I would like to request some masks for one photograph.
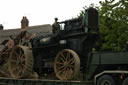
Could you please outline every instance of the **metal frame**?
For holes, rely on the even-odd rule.
[[[10,78],[0,77],[0,85],[93,85],[93,81],[75,81],[67,80],[69,81],[65,80],[55,80],[41,79],[18,79]]]

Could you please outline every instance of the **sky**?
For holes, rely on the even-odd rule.
[[[99,5],[99,1],[102,1],[100,0],[0,0],[0,18],[0,24],[3,24],[5,30],[6,29],[11,29],[20,28],[21,26],[21,20],[23,16],[26,16],[28,18],[29,22],[29,26],[39,25],[46,24],[52,24],[54,22],[54,18],[57,17],[58,17],[59,20],[57,21],[63,21],[69,19],[73,18],[71,17],[76,17],[80,12],[80,10],[82,10],[84,6],[88,6],[93,3],[96,5]]]

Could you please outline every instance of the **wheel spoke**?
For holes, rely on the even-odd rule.
[[[23,54],[22,57],[22,59],[25,59],[25,54]]]
[[[75,62],[75,60],[74,60],[69,64],[74,64]]]
[[[58,74],[62,73],[65,69],[64,67],[63,69],[58,71]]]
[[[66,66],[60,66],[59,69],[60,70]]]
[[[21,76],[20,75],[22,71],[18,71],[17,76]]]
[[[73,72],[73,69],[71,67],[70,69],[70,73],[72,76]]]
[[[20,60],[23,62],[25,62],[25,59]]]
[[[18,54],[15,50],[14,53],[17,57],[18,55]]]
[[[70,60],[70,53],[68,51],[66,57],[66,62]]]
[[[73,69],[71,68],[69,68],[70,75],[74,74],[73,73]]]
[[[57,62],[56,63],[56,64],[63,65],[65,63]]]
[[[17,56],[18,62],[20,60],[20,56],[21,55]]]
[[[70,68],[67,68],[68,78],[70,78],[72,74],[72,71],[71,73]]]
[[[76,66],[69,64],[68,67],[73,68]]]
[[[18,70],[18,66],[16,67],[13,69],[12,68],[12,72],[15,72],[13,71]]]
[[[67,74],[67,69],[66,69],[64,74],[65,78],[66,79],[67,79],[68,73]]]
[[[19,55],[22,55],[22,51],[23,50],[19,49]]]
[[[16,56],[16,58],[19,62],[20,59],[20,54]]]
[[[60,59],[64,64],[65,61],[63,57],[60,57]]]
[[[20,59],[23,59],[24,58],[24,54],[23,53],[20,57]]]
[[[75,63],[75,61],[73,57],[72,59],[70,59],[68,63],[71,64]]]
[[[26,55],[22,54],[20,57],[21,63],[25,61],[25,60],[24,56]]]
[[[66,59],[63,53],[59,54],[63,57],[60,58],[63,58],[64,62]]]
[[[20,60],[24,55],[25,54],[23,54],[21,49],[19,49],[19,56],[18,56]]]
[[[18,71],[17,76],[21,76],[20,75],[22,72],[22,67],[19,66],[19,70]]]

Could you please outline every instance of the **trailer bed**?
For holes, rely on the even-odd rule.
[[[35,79],[37,80],[33,79],[17,79],[2,77],[0,77],[0,85],[93,85],[93,81],[73,81],[69,80],[71,81],[63,80],[55,80],[41,79]]]

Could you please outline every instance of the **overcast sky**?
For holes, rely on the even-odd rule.
[[[94,5],[99,5],[99,1],[102,1],[100,0],[0,0],[0,12],[0,24],[2,24],[4,25],[4,29],[10,29],[19,28],[21,27],[21,23],[20,22],[23,16],[27,16],[27,17],[29,20],[29,26],[39,25],[46,24],[52,24],[54,22],[54,18],[57,17],[58,17],[59,21],[63,21],[64,20],[69,19],[78,15],[80,11],[85,5],[88,6],[92,3],[96,4]]]

